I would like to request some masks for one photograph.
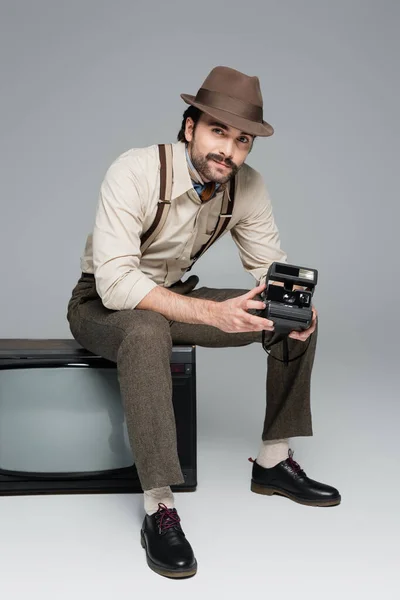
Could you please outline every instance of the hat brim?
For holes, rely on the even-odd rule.
[[[268,123],[264,121],[260,123],[248,120],[226,111],[210,107],[206,105],[196,102],[195,96],[186,94],[180,94],[185,103],[194,106],[200,110],[213,117],[222,123],[241,130],[242,132],[257,136],[265,137],[273,135],[274,131],[273,127]]]

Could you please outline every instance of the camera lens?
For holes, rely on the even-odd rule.
[[[284,301],[290,304],[296,303],[295,302],[296,298],[293,294],[289,294],[285,293],[283,297]]]
[[[299,295],[300,304],[303,304],[308,305],[309,303],[309,295],[307,294],[303,294],[303,293]]]

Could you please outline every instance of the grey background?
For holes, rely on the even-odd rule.
[[[226,65],[260,77],[264,100],[264,118],[276,128],[274,137],[258,140],[248,160],[266,179],[288,261],[319,269],[320,278],[314,301],[320,316],[319,346],[313,376],[314,437],[294,440],[295,456],[310,475],[342,489],[343,505],[331,511],[308,509],[278,498],[267,499],[248,493],[249,464],[246,457],[257,453],[264,411],[265,355],[259,347],[198,351],[199,439],[199,490],[194,495],[180,495],[177,504],[199,559],[199,574],[180,593],[199,593],[210,585],[273,593],[279,589],[280,597],[334,598],[373,597],[383,586],[385,598],[399,598],[398,585],[393,572],[399,556],[394,542],[399,524],[395,498],[399,492],[396,438],[399,415],[397,385],[398,298],[399,294],[397,247],[399,163],[399,2],[395,0],[300,1],[188,2],[18,1],[0,3],[0,175],[1,187],[0,252],[1,258],[0,337],[71,337],[65,315],[69,295],[79,275],[79,260],[87,234],[92,228],[100,183],[111,161],[130,147],[175,141],[185,106],[178,94],[195,93],[213,66]],[[0,547],[9,573],[10,597],[22,597],[26,589],[61,598],[58,582],[70,560],[70,577],[65,583],[64,596],[86,597],[91,584],[98,598],[133,589],[132,579],[139,576],[150,590],[179,594],[175,584],[150,573],[137,540],[143,500],[126,495],[114,497],[45,498],[0,498],[0,523],[8,525]],[[253,281],[242,269],[233,242],[226,236],[201,259],[194,270],[204,286],[252,287]],[[28,574],[25,584],[15,585],[14,575],[23,567]],[[51,547],[52,561],[46,576],[40,567]],[[15,532],[13,525],[23,510],[22,526]],[[132,504],[137,508],[132,526]]]

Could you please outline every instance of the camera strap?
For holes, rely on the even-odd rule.
[[[282,340],[283,346],[283,360],[279,358],[272,355],[272,354],[267,350],[273,346],[265,344],[265,329],[262,332],[262,346],[266,353],[272,358],[279,361],[279,362],[283,362],[287,367],[289,363],[299,359],[305,354],[308,348],[313,334],[309,336],[307,345],[304,351],[300,354],[289,360],[289,356],[288,339],[286,335]]]

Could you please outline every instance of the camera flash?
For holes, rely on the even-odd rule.
[[[305,278],[310,280],[314,280],[314,271],[310,270],[303,269],[299,269],[299,275],[301,278]]]

